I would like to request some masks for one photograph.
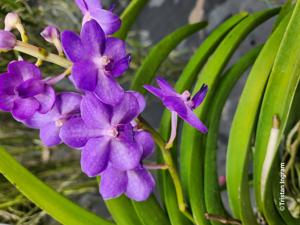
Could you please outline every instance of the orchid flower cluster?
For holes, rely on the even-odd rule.
[[[104,10],[99,0],[76,0],[77,5],[83,14],[82,28],[80,34],[67,30],[60,33],[54,26],[48,26],[41,34],[44,39],[54,45],[61,56],[65,55],[71,63],[70,80],[79,92],[68,92],[56,93],[53,86],[62,79],[66,77],[67,73],[52,77],[43,78],[39,65],[23,60],[13,61],[8,64],[7,71],[0,76],[0,110],[11,113],[16,120],[31,128],[39,129],[42,142],[49,147],[63,143],[73,148],[81,151],[81,169],[89,177],[101,176],[100,193],[104,199],[115,198],[123,194],[137,201],[145,201],[154,190],[155,180],[142,162],[153,153],[155,143],[151,134],[138,126],[136,119],[144,111],[146,104],[145,99],[140,93],[123,89],[116,79],[128,70],[131,58],[127,52],[125,42],[112,36],[121,26],[121,19],[110,10]],[[193,112],[202,102],[207,92],[207,86],[203,86],[199,92],[192,98],[188,90],[179,95],[163,78],[156,78],[160,89],[148,85],[144,87],[150,92],[161,99],[163,103],[172,113],[172,131],[168,145],[172,145],[176,135],[177,115],[200,131],[204,133],[208,130]],[[0,51],[14,50],[20,42],[11,31],[16,28],[21,34],[23,42],[27,42],[28,38],[17,13],[9,13],[5,19],[5,29],[0,31]]]

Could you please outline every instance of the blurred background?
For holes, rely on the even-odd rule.
[[[209,21],[209,26],[204,30],[183,42],[170,55],[158,72],[166,77],[171,83],[175,82],[189,58],[213,28],[233,14],[242,11],[252,12],[278,6],[284,1],[274,0],[150,0],[148,5],[140,15],[128,37],[128,49],[133,57],[130,71],[121,78],[121,82],[126,88],[140,64],[152,45],[177,28],[188,23],[192,23],[205,20]],[[109,216],[99,195],[96,180],[87,178],[80,170],[79,157],[79,152],[68,148],[62,145],[50,149],[43,146],[39,140],[37,131],[28,129],[15,121],[6,113],[0,113],[0,143],[26,167],[44,181],[60,192],[69,197],[80,205],[100,215]],[[46,25],[55,25],[61,30],[67,29],[79,31],[81,24],[81,14],[75,5],[73,0],[30,0],[26,1],[0,0],[0,25],[3,29],[3,20],[6,13],[12,11],[17,11],[21,16],[30,37],[30,42],[38,46],[42,46],[54,51],[54,49],[44,41],[39,34]],[[48,225],[58,224],[19,193],[4,177],[0,175],[0,223],[6,224],[29,225],[43,224]],[[220,133],[219,154],[219,167],[220,175],[224,175],[225,155],[228,133],[233,115],[245,78],[244,76],[234,90],[224,109]],[[272,28],[272,20],[257,29],[249,35],[247,39],[243,42],[233,58],[231,63],[235,61],[236,57],[243,54],[256,44],[263,43]],[[157,100],[147,96],[148,104],[143,116],[156,127],[158,127],[163,108]],[[103,0],[103,4],[108,8],[114,3],[116,4],[116,12],[120,13],[128,4],[129,0]],[[0,71],[5,72],[8,60],[14,59],[19,55],[11,54],[0,54]],[[59,74],[62,69],[45,63],[42,67],[45,76]],[[71,84],[66,81],[59,84],[58,91],[63,89],[72,90]],[[34,60],[23,55],[27,60]],[[226,194],[223,200],[226,204]]]

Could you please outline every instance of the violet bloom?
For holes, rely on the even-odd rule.
[[[118,170],[111,165],[107,166],[109,167],[101,173],[100,193],[105,200],[115,198],[119,196],[123,193],[130,198],[136,201],[143,201],[147,199],[152,192],[155,185],[155,181],[150,173],[140,164],[139,166],[133,169],[125,171]],[[137,142],[143,149],[143,154],[141,160],[143,160],[150,156],[153,152],[155,146],[154,141],[150,133],[142,130],[136,130],[134,133],[134,138]]]
[[[11,112],[15,119],[22,121],[28,119],[33,116],[34,112],[38,112],[43,114],[48,112],[52,107],[54,103],[55,99],[55,93],[52,87],[46,84],[42,79],[41,73],[38,67],[35,66],[35,65],[25,61],[13,61],[8,66],[8,71],[0,76],[0,110]]]
[[[64,125],[66,121],[73,117],[80,116],[80,105],[82,98],[80,94],[69,92],[64,92],[66,93],[61,93],[56,96],[56,100],[54,105],[50,111],[46,114],[36,113],[28,120],[24,121],[26,125],[32,128],[40,129],[40,137],[43,143],[47,146],[54,146],[62,142],[59,136],[60,130]]]
[[[99,25],[93,20],[91,20],[84,25],[81,31],[80,37],[75,33],[71,31],[64,31],[62,34],[62,42],[64,50],[68,58],[73,62],[72,73],[72,78],[76,86],[83,91],[87,91],[94,92],[104,103],[113,105],[118,103],[118,101],[124,96],[124,91],[120,85],[114,79],[119,76],[128,69],[130,58],[126,53],[125,43],[118,39],[111,37],[106,38],[105,34]]]
[[[201,88],[195,95],[195,96],[191,98],[191,94],[187,90],[180,94],[176,92],[173,88],[167,81],[160,77],[159,76],[156,80],[159,86],[159,88],[154,87],[149,85],[144,85],[144,88],[154,95],[161,99],[164,106],[172,112],[172,127],[171,136],[169,141],[167,145],[171,145],[174,140],[176,135],[177,115],[180,117],[192,126],[200,131],[200,132],[204,133],[208,132],[206,127],[193,112],[194,108],[195,109],[201,104],[205,97],[208,90],[208,88],[205,84]]]
[[[92,19],[96,20],[106,34],[111,34],[115,32],[119,29],[121,25],[121,21],[120,18],[109,10],[107,10],[103,9],[102,5],[100,1],[101,0],[75,0],[77,5],[80,9],[83,15],[84,15],[83,20],[83,24],[87,22]]]
[[[16,38],[14,34],[8,31],[0,30],[0,51],[4,51],[11,50],[16,46]]]
[[[73,118],[67,121],[61,130],[60,135],[64,143],[74,148],[78,148],[82,150],[81,155],[81,166],[83,171],[90,177],[98,175],[104,170],[105,170],[109,162],[118,170],[128,170],[136,168],[139,164],[143,153],[143,149],[134,138],[134,132],[133,127],[130,122],[139,114],[141,105],[136,97],[131,93],[125,93],[123,98],[118,105],[112,106],[102,103],[93,93],[88,93],[83,98],[81,105],[81,118]]]

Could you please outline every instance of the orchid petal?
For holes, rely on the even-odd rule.
[[[127,177],[126,172],[122,171],[116,169],[111,166],[109,166],[101,175],[100,189],[100,193],[105,201],[119,196],[123,193],[125,192],[127,184]]]
[[[73,148],[80,148],[84,146],[90,138],[97,137],[99,136],[97,130],[89,128],[80,117],[73,117],[65,122],[60,131],[60,137],[66,145],[67,145]]]
[[[123,99],[117,105],[113,107],[113,112],[111,122],[112,125],[125,124],[130,122],[135,118],[136,118],[139,113],[139,105],[137,100],[135,96],[131,93],[126,92],[124,95]]]
[[[178,97],[169,96],[164,98],[163,99],[163,103],[170,111],[174,111],[181,115],[186,115],[187,113],[188,108],[182,100]]]
[[[105,137],[101,137],[97,138],[91,138],[83,148],[81,152],[81,166],[82,170],[87,176],[92,177],[100,174],[107,166],[109,158],[110,147],[109,146],[110,142],[110,138]]]
[[[56,98],[54,89],[50,86],[47,85],[44,92],[39,94],[33,97],[39,102],[40,105],[39,112],[43,114],[43,113],[47,113],[53,107]]]
[[[198,107],[203,101],[208,91],[208,86],[204,84],[203,84],[199,91],[196,93],[192,99],[193,104],[194,102],[193,109],[194,109]]]
[[[106,34],[112,34],[117,31],[120,27],[121,25],[121,21],[118,15],[115,14],[108,10],[106,10],[98,8],[95,8],[90,10],[90,13],[93,19],[95,19],[99,24],[105,33]]]
[[[23,81],[34,78],[39,79],[43,78],[42,77],[41,73],[38,67],[31,63],[24,61],[14,61],[8,64],[8,72],[14,75],[15,76],[21,77]]]
[[[92,57],[103,53],[105,46],[106,39],[105,34],[102,29],[99,25],[95,20],[90,20],[83,25],[80,35],[83,46],[86,52],[88,53],[89,57]]]
[[[152,192],[155,185],[155,181],[151,174],[145,169],[143,168],[137,168],[139,169],[127,171],[128,180],[127,184],[127,188],[125,194],[130,198],[136,201],[144,201],[149,197]]]
[[[24,120],[28,119],[37,111],[40,106],[39,102],[33,98],[29,98],[23,99],[19,98],[14,101],[14,105],[12,109],[12,114],[16,120]]]
[[[157,82],[160,88],[164,93],[165,91],[165,95],[177,96],[177,94],[175,90],[166,80],[159,76],[156,79]]]
[[[142,154],[142,150],[140,146],[135,142],[131,141],[131,142],[114,139],[112,139],[111,144],[110,162],[111,162],[114,167],[121,170],[125,170],[132,169],[138,166],[141,159]]]
[[[76,87],[77,87],[82,90],[87,91],[94,91],[96,87],[97,83],[97,78],[98,74],[97,69],[95,66],[95,64],[89,61],[83,61],[74,63],[72,69],[72,77]]]
[[[62,45],[65,53],[68,59],[72,61],[72,62],[76,62],[84,59],[85,55],[83,45],[80,38],[75,32],[67,30],[62,32],[61,37]]]
[[[97,96],[100,100],[106,104],[113,105],[115,105],[119,103],[123,97],[124,95],[124,91],[122,87],[111,77],[107,75],[103,74],[99,74],[98,77],[97,88],[96,86],[95,92]]]
[[[102,103],[95,95],[91,93],[87,93],[83,98],[83,99],[81,103],[81,114],[82,118],[87,125],[91,127],[100,128],[105,128],[110,127],[110,117],[111,111],[110,107]]]
[[[42,141],[45,145],[49,147],[57,145],[61,143],[62,142],[59,136],[59,134],[60,128],[56,126],[54,122],[50,123],[49,123],[41,128],[40,131],[40,137]]]
[[[157,97],[161,99],[165,96],[165,93],[160,89],[150,85],[144,85],[143,87],[149,92]]]
[[[143,131],[139,131],[135,133],[135,138],[136,142],[140,144],[142,146],[143,150],[142,160],[148,157],[154,152],[155,144],[153,138],[149,132]]]

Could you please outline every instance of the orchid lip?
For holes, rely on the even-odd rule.
[[[107,66],[111,61],[109,57],[104,55],[105,56],[100,56],[100,57],[98,56],[94,58],[94,63],[100,68],[104,68],[105,70],[105,66]]]
[[[66,121],[65,119],[59,119],[55,121],[55,122],[56,127],[60,127],[59,128],[63,126]]]

